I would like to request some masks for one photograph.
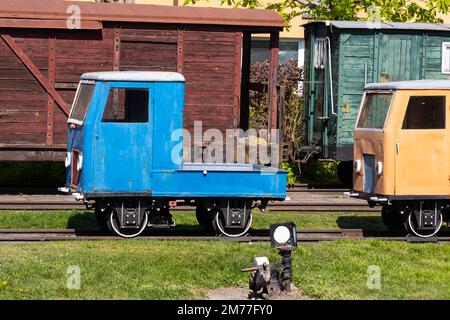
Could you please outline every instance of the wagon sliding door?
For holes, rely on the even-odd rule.
[[[184,74],[186,81],[184,127],[190,132],[192,137],[196,134],[202,134],[209,129],[219,129],[224,135],[227,129],[239,128],[240,116],[241,67],[242,32],[214,31],[203,29],[189,29],[182,32],[182,41],[180,61],[181,65],[178,71]],[[201,142],[201,137],[196,136],[193,145],[189,146],[187,138],[184,147],[184,161],[193,161],[195,153],[200,155],[207,142]],[[194,130],[194,124],[198,125],[201,130]]]
[[[420,79],[421,61],[419,53],[420,51],[419,41],[422,41],[422,37],[417,35],[412,35],[404,34],[400,35],[384,34],[379,34],[379,46],[378,59],[379,63],[378,68],[377,77],[374,82],[387,82],[392,81],[415,80]]]
[[[114,69],[124,71],[164,71],[177,72],[177,54],[178,34],[177,30],[158,29],[155,26],[143,28],[132,28],[125,25],[119,29],[115,28],[116,37],[120,39],[119,49],[120,53],[120,60],[115,61]]]

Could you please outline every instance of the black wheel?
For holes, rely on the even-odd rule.
[[[404,218],[396,208],[392,206],[383,206],[382,211],[382,220],[385,226],[392,232],[399,235],[406,235],[407,231]]]
[[[406,223],[407,229],[411,235],[418,236],[416,237],[426,238],[431,237],[437,234],[440,229],[442,225],[443,219],[442,213],[437,213],[437,218],[436,225],[433,229],[427,230],[419,229],[418,226],[417,216],[415,211],[411,210],[411,211],[408,216]]]
[[[345,187],[352,188],[353,186],[353,161],[342,161],[338,164],[337,171],[338,178]]]
[[[215,212],[213,212],[213,210],[209,211],[201,204],[199,204],[196,208],[196,217],[199,224],[202,228],[209,231],[216,232],[217,228],[215,222]]]
[[[98,225],[103,229],[108,229],[107,222],[107,220],[109,216],[107,211],[109,210],[101,208],[96,207],[95,210],[95,218]]]
[[[148,214],[146,211],[142,216],[139,228],[120,228],[119,218],[116,210],[112,210],[108,214],[107,225],[108,229],[114,234],[124,238],[131,238],[135,237],[139,235],[146,229],[148,222]]]
[[[227,227],[225,221],[225,217],[222,210],[218,210],[215,216],[215,223],[217,227],[217,231],[216,232],[220,233],[228,237],[232,237],[233,238],[242,236],[246,234],[250,228],[252,223],[252,215],[250,211],[248,214],[247,219],[244,225],[239,227],[234,226],[232,227]]]

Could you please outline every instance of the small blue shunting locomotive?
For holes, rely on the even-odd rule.
[[[66,190],[77,198],[95,203],[95,214],[100,224],[114,233],[123,237],[135,237],[147,228],[161,224],[173,225],[169,209],[169,202],[178,200],[195,206],[198,221],[200,225],[217,233],[233,237],[245,234],[250,228],[252,221],[251,209],[256,205],[264,207],[269,200],[283,200],[286,196],[286,172],[275,168],[269,170],[253,163],[198,163],[174,161],[174,149],[182,156],[182,134],[175,140],[173,133],[183,128],[184,90],[185,80],[181,74],[169,72],[101,72],[84,74],[81,79],[68,121],[68,147],[66,161],[67,173]]]

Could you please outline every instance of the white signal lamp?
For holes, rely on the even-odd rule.
[[[285,222],[287,223],[271,224],[270,229],[271,243],[272,247],[279,249],[291,250],[297,247],[297,243],[296,226],[294,223],[290,222]]]

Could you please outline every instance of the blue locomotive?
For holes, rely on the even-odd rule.
[[[272,167],[270,171],[265,167],[250,163],[200,163],[182,161],[182,152],[183,135],[173,135],[183,127],[184,93],[185,80],[181,74],[169,72],[101,72],[82,75],[68,121],[68,147],[66,161],[67,172],[66,189],[78,199],[95,203],[95,214],[100,224],[115,234],[124,237],[134,237],[140,234],[148,227],[159,225],[173,225],[168,202],[179,200],[195,206],[197,219],[201,226],[227,236],[236,237],[245,234],[250,228],[252,221],[252,208],[266,205],[269,200],[283,200],[286,195],[286,172]]]

